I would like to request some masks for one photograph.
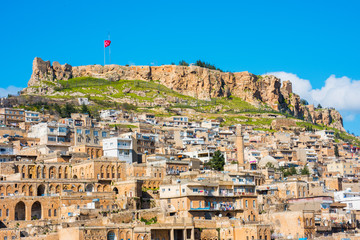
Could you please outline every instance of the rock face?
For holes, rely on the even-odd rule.
[[[310,117],[313,122],[342,129],[342,117],[336,110],[316,111],[313,108],[300,105],[300,97],[292,92],[292,85],[290,81],[283,82],[274,76],[257,76],[248,72],[238,72],[234,73],[226,72],[222,72],[196,66],[180,66],[174,65],[152,66],[143,66],[97,65],[77,66],[73,67],[67,64],[61,65],[57,62],[53,62],[52,66],[49,61],[44,61],[40,58],[35,58],[33,62],[33,73],[28,83],[28,87],[40,85],[40,81],[48,81],[67,80],[71,78],[87,76],[106,79],[112,81],[117,81],[121,79],[130,80],[158,81],[163,85],[177,92],[203,100],[207,100],[218,97],[227,97],[231,96],[238,97],[256,106],[266,105],[275,110],[284,111],[288,112],[296,117]]]
[[[33,61],[33,72],[30,79],[28,83],[28,86],[38,85],[40,80],[41,81],[67,80],[71,78],[72,78],[72,66],[67,64],[61,65],[57,62],[53,62],[53,64],[51,67],[50,61],[44,61],[40,58],[36,57]]]

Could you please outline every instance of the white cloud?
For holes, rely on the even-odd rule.
[[[17,95],[19,91],[20,91],[24,88],[12,86],[8,86],[7,88],[0,88],[0,97],[6,97],[9,95],[7,94]]]
[[[300,95],[300,97],[306,99],[310,103],[316,104],[320,103],[323,107],[333,107],[341,111],[349,111],[355,113],[360,113],[360,80],[353,80],[345,76],[338,78],[334,75],[332,75],[327,79],[325,81],[324,86],[319,89],[313,89],[309,80],[302,79],[295,74],[283,72],[271,72],[264,75],[273,75],[279,78],[283,81],[290,80],[293,84],[293,92]]]
[[[351,122],[354,121],[356,116],[354,115],[356,114],[348,114],[350,115],[345,115],[344,118],[344,120],[349,121],[347,122]]]

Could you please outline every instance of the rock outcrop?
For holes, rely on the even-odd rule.
[[[57,62],[53,62],[52,66],[49,61],[44,61],[40,58],[35,58],[33,64],[33,73],[28,83],[28,87],[39,86],[41,81],[48,81],[55,82],[58,80],[67,80],[73,78],[86,76],[106,79],[110,81],[130,80],[158,81],[163,85],[179,93],[204,100],[209,100],[212,98],[233,96],[238,97],[256,106],[267,106],[279,111],[287,112],[297,117],[308,117],[315,123],[342,129],[342,117],[336,110],[325,110],[317,111],[312,107],[304,106],[300,104],[300,97],[292,92],[292,85],[290,81],[284,81],[282,84],[280,79],[270,75],[262,76],[258,76],[248,72],[238,72],[234,73],[208,69],[196,66],[180,66],[174,65],[152,66],[142,66],[98,65],[76,66],[73,67],[68,64],[61,65]]]

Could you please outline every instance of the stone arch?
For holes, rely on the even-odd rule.
[[[57,174],[56,171],[56,167],[52,166],[49,168],[49,179],[53,179],[56,178]]]
[[[125,234],[126,233],[122,232],[120,234],[120,239],[125,239]]]
[[[126,240],[132,239],[130,237],[130,231],[127,231],[126,236]]]
[[[121,166],[118,166],[117,173],[117,178],[120,178],[121,176]]]
[[[110,192],[111,190],[111,189],[109,185],[105,185],[104,188],[104,192]]]
[[[25,203],[22,201],[21,201],[17,203],[15,207],[15,221],[24,220],[25,220],[25,216],[26,210]]]
[[[93,184],[88,184],[85,189],[86,192],[93,192],[94,188]]]
[[[101,192],[102,187],[103,186],[99,185],[97,187],[97,192]]]
[[[104,178],[105,176],[105,167],[102,165],[100,168],[101,178]]]
[[[67,165],[64,170],[64,177],[65,179],[69,178],[69,169]]]
[[[75,175],[74,174],[73,179],[78,179],[77,175]]]
[[[21,174],[22,178],[26,178],[26,167],[24,164],[21,169]]]
[[[45,193],[45,185],[42,184],[38,186],[37,191],[37,196],[43,196]]]
[[[83,192],[83,188],[80,184],[77,188],[78,193],[79,192]]]
[[[46,178],[47,176],[47,174],[48,170],[46,166],[43,167],[43,173],[42,171],[43,175],[42,178]]]
[[[26,195],[27,187],[26,185],[23,185],[21,191],[23,193]]]
[[[51,184],[49,188],[49,191],[48,192],[52,194],[54,193],[55,189],[53,185]]]
[[[61,166],[59,166],[58,171],[58,178],[60,179],[64,176],[62,174],[63,170]]]
[[[41,166],[37,166],[36,175],[38,179],[41,178],[42,178],[42,170]]]
[[[111,230],[111,232],[110,230],[107,234],[107,240],[117,240],[115,233],[115,232]]]
[[[33,186],[31,184],[29,187],[29,196],[33,196],[34,192]]]
[[[55,193],[60,193],[60,188],[61,190],[60,185],[56,185],[55,189]]]
[[[110,178],[110,174],[111,170],[110,166],[108,165],[106,169],[106,178]]]
[[[113,190],[114,193],[115,191],[115,194],[118,194],[119,192],[117,187],[114,187]]]
[[[12,189],[10,185],[9,184],[6,188],[6,195],[7,195],[11,194],[12,190],[11,192]]]
[[[116,170],[115,166],[112,166],[111,177],[114,179],[115,178]]]
[[[40,202],[38,201],[37,201],[33,203],[31,209],[31,218],[32,220],[41,219],[42,217],[42,207]]]

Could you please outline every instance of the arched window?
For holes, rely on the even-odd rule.
[[[34,220],[41,219],[42,217],[42,210],[41,203],[37,201],[34,203],[33,204],[31,208],[31,219]]]
[[[21,201],[17,203],[15,207],[15,220],[17,221],[21,220],[25,220],[25,206],[24,202]]]

